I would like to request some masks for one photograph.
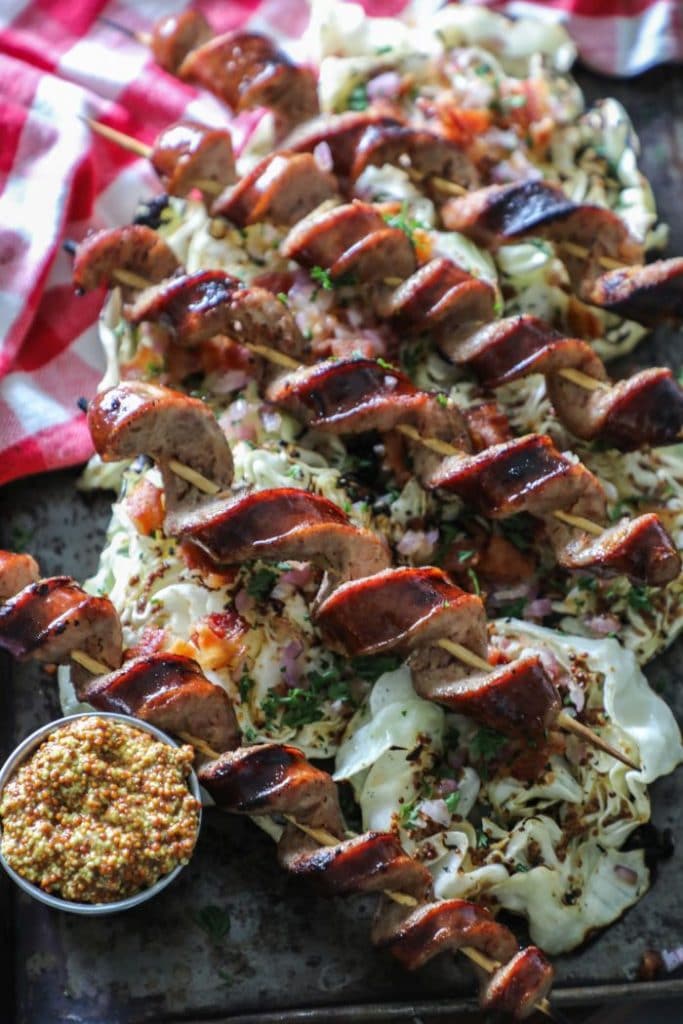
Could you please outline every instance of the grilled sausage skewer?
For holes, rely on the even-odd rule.
[[[395,615],[377,615],[377,629],[389,629],[366,653],[392,646],[404,651],[432,642],[480,669],[486,648],[484,607],[479,597],[465,594],[438,570],[391,570],[387,545],[372,532],[349,524],[348,518],[331,502],[299,489],[276,488],[242,496],[224,496],[208,501],[203,494],[189,494],[168,472],[168,458],[179,437],[193,439],[185,444],[186,461],[192,445],[198,445],[197,461],[203,473],[213,461],[224,466],[223,485],[229,485],[228,454],[219,458],[214,449],[222,444],[229,454],[229,447],[209,410],[203,403],[155,385],[138,381],[121,384],[99,394],[89,405],[88,419],[96,449],[105,461],[144,453],[156,461],[167,484],[165,529],[197,544],[218,564],[233,565],[257,557],[269,559],[295,558],[312,561],[326,571],[315,614],[332,638],[348,646],[349,604],[352,611],[356,600],[397,586],[405,591],[387,605],[403,607],[407,617],[399,623]],[[517,665],[512,676],[487,669],[486,681],[471,680],[467,690],[449,688],[445,702],[506,732],[506,713],[495,710],[498,694],[506,693],[508,702],[525,679],[540,703],[533,728],[544,730],[560,711],[559,698],[536,661]],[[598,738],[594,742],[633,767],[634,763]],[[451,638],[457,624],[460,632],[457,646]],[[564,728],[574,729],[573,720],[563,721]],[[511,721],[509,726],[516,736],[518,725]],[[426,697],[435,695],[431,682]],[[466,649],[474,645],[474,655]]]
[[[422,328],[438,327],[437,346],[449,361],[471,366],[489,388],[540,371],[546,376],[550,397],[561,420],[579,437],[589,440],[602,435],[622,449],[646,443],[657,445],[677,442],[683,435],[683,393],[669,370],[653,367],[617,384],[610,384],[601,360],[587,343],[561,336],[536,317],[524,316],[496,321],[463,339],[461,325],[457,331],[447,329],[448,313],[440,309],[438,300],[467,287],[469,283],[484,294],[487,288],[443,258],[431,261],[408,278],[390,304],[389,312],[403,327],[407,316],[409,328],[425,297],[432,307],[422,311]],[[331,176],[316,166],[311,154],[276,153],[266,159],[214,205],[214,211],[243,227],[264,218],[290,225],[320,206],[336,190]],[[146,155],[154,155],[135,139],[92,121],[92,128],[119,144]],[[377,220],[372,238],[383,236],[395,246],[397,239]],[[586,400],[561,380],[585,390],[604,393]],[[307,156],[312,166],[287,166],[287,162],[300,161]],[[306,255],[306,265],[324,257],[318,252]],[[285,165],[279,173],[272,174],[275,159]],[[396,276],[382,278],[385,283],[396,283]],[[438,310],[439,323],[431,324]],[[161,134],[174,135],[174,127]],[[452,314],[459,312],[451,300]],[[339,219],[345,207],[334,213]]]
[[[481,503],[488,514],[504,517],[526,508],[545,520],[562,565],[591,569],[598,565],[606,572],[626,573],[638,582],[660,584],[677,575],[680,565],[673,546],[655,515],[641,516],[629,525],[610,528],[606,533],[593,519],[606,517],[604,493],[598,481],[581,464],[573,465],[554,448],[550,439],[532,435],[495,446],[476,458],[466,454],[466,433],[459,427],[456,407],[440,410],[433,405],[447,436],[460,436],[462,444],[449,459],[437,466],[428,463],[422,476],[425,486],[453,489],[469,502]],[[257,288],[246,288],[220,271],[207,271],[172,280],[138,299],[129,314],[132,322],[158,319],[177,328],[179,334],[200,341],[232,327],[243,341],[255,331],[259,337],[264,326],[273,327],[265,312],[268,299],[277,334],[300,359],[305,355],[304,343],[288,311],[269,293]],[[102,259],[100,269],[97,259],[88,264],[86,253],[99,244],[100,234],[87,239],[77,254],[74,277],[77,284],[86,287],[106,272],[108,280],[121,273]],[[597,536],[605,535],[602,545],[595,550],[581,541],[576,541],[563,530],[566,525]],[[442,454],[453,451],[442,438],[424,439],[425,446]],[[518,477],[520,459],[525,483],[517,495],[510,486]],[[412,425],[402,424],[403,432],[421,444],[423,440]],[[154,232],[138,226],[128,230],[139,235],[150,231],[155,246],[158,240]],[[105,256],[111,247],[111,233],[102,246]],[[137,246],[136,259],[141,260],[142,246]],[[184,461],[173,455],[175,467]],[[559,502],[565,501],[566,509],[556,509]],[[644,557],[646,546],[653,558]],[[480,480],[488,490],[477,488]],[[555,521],[563,524],[561,531]]]
[[[556,450],[549,438],[533,435],[494,446],[478,457],[463,455],[461,448],[467,448],[466,434],[458,427],[456,407],[449,407],[443,426],[449,436],[463,437],[458,453],[438,466],[428,465],[422,475],[425,486],[453,489],[468,501],[482,504],[486,514],[504,517],[525,508],[545,521],[561,564],[571,568],[593,569],[597,565],[607,572],[626,573],[635,581],[659,585],[678,575],[680,564],[672,544],[655,515],[642,516],[630,523],[606,530],[602,545],[595,549],[585,543],[586,532],[599,536],[604,532],[594,519],[606,518],[605,496],[600,484],[581,464],[574,465]],[[269,291],[255,287],[245,288],[240,282],[221,271],[206,271],[171,279],[143,292],[127,313],[132,323],[158,319],[189,345],[225,332],[254,347],[253,337],[261,338],[265,330],[279,348],[287,348],[287,363],[308,358],[308,349],[289,311]],[[154,280],[178,267],[174,254],[151,229],[135,224],[127,228],[91,235],[78,247],[74,267],[74,283],[83,290],[121,278],[120,262],[124,261],[127,281],[140,280],[139,269],[152,268]],[[424,439],[426,447],[444,452],[443,438]],[[583,532],[585,537],[575,540],[564,528],[568,525]],[[523,488],[510,489],[522,469]],[[403,424],[403,432],[415,439],[414,426]],[[258,346],[269,357],[270,347]],[[568,507],[556,509],[562,501]]]
[[[262,107],[269,108],[274,113],[277,135],[282,137],[298,124],[319,112],[316,78],[311,69],[296,64],[266,36],[246,30],[237,30],[213,37],[210,25],[198,10],[189,9],[179,14],[163,17],[154,26],[150,34],[133,32],[107,18],[102,21],[149,46],[156,61],[163,69],[182,80],[202,86],[215,95],[234,112]]]
[[[227,716],[228,702],[224,692],[206,680],[195,663],[184,657],[162,654],[133,659],[112,673],[111,666],[77,650],[70,651],[73,660],[101,678],[80,687],[80,697],[100,710],[124,711],[171,731],[214,761],[206,767],[205,783],[226,809],[235,810],[228,798],[235,786],[227,788],[223,752],[237,746],[236,720]],[[30,651],[45,660],[64,660],[64,644],[55,638],[63,636],[64,611],[51,622],[49,617],[61,609],[47,593],[51,580],[38,581],[38,566],[31,557],[0,551],[0,589],[9,599],[9,604],[0,609],[0,645],[24,657],[31,625],[43,621]],[[381,887],[386,899],[411,911],[422,903],[431,886],[425,868],[414,868],[393,835],[379,836],[374,833],[348,840],[325,829],[301,822],[290,812],[282,814],[289,824],[322,846],[335,847],[341,859],[358,859],[355,869],[341,887],[343,891],[361,886],[376,889],[363,848],[384,850],[384,867],[397,881],[398,888]],[[315,773],[316,791],[324,787],[334,814],[326,820],[342,822],[333,781],[307,764],[298,751],[271,743],[264,748],[242,750],[230,763],[242,765],[254,759],[261,761],[270,750],[286,764],[297,761],[310,788],[311,773]],[[537,950],[515,954],[512,945],[509,951],[513,958],[533,958],[531,973],[543,993],[539,1008],[548,1012],[546,996],[553,970]],[[520,970],[509,965],[485,998],[492,1005],[522,1010],[527,1004],[514,1002],[514,986],[502,980]],[[509,932],[493,922],[475,905],[456,900],[437,905],[442,915],[448,908],[466,910],[480,921],[480,925],[507,944],[512,938]],[[290,851],[284,865],[300,873],[310,872],[308,847],[300,851],[290,837],[284,844]],[[462,952],[493,976],[503,966],[478,948],[457,943]],[[199,721],[210,742],[178,728],[178,712],[192,723],[191,704],[195,703],[194,722]],[[413,893],[399,890],[406,871],[420,875],[421,885]],[[80,588],[66,577],[58,579],[56,594]],[[313,873],[332,869],[324,859],[318,863],[312,858]],[[297,803],[305,809],[311,805],[300,796]],[[20,648],[18,636],[23,636],[24,654]],[[23,584],[22,588],[12,594],[13,587]],[[530,1012],[534,1000],[527,1000]],[[218,751],[210,743],[220,743]],[[242,792],[253,786],[253,779]],[[283,810],[274,803],[272,810]]]

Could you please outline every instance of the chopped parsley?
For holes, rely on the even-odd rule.
[[[501,614],[506,617],[521,618],[523,615],[524,609],[526,605],[526,598],[521,597],[501,607]]]
[[[472,751],[477,758],[483,761],[487,762],[495,757],[503,745],[507,742],[507,738],[498,732],[485,726],[479,729],[472,740]]]
[[[444,799],[447,808],[450,814],[454,814],[456,812],[460,798],[460,792],[456,790],[447,795]]]
[[[197,912],[196,917],[196,922],[205,932],[211,941],[217,945],[228,935],[231,927],[231,918],[228,911],[215,905],[206,905]]]
[[[457,558],[458,562],[462,563],[466,561],[472,557],[475,553],[474,549],[467,549],[457,552]]]
[[[350,92],[347,99],[347,109],[355,111],[363,111],[367,109],[369,102],[367,91],[366,83],[359,83]]]
[[[448,397],[445,393],[439,392],[436,396],[436,400],[440,406],[445,407],[448,405]]]
[[[387,672],[395,671],[401,664],[401,658],[395,655],[385,654],[387,655],[363,655],[356,657],[351,660],[351,667],[355,674],[365,681],[374,682],[382,675]]]
[[[490,844],[490,839],[487,833],[482,829],[478,830],[476,835],[478,848],[488,848]]]
[[[637,610],[651,610],[652,606],[651,599],[647,588],[643,586],[632,586],[627,596],[628,605]]]
[[[396,214],[388,214],[384,215],[384,219],[388,226],[392,228],[398,229],[404,232],[412,244],[414,244],[414,233],[416,229],[423,229],[427,226],[422,222],[410,216],[407,203],[403,201],[400,212]]]
[[[270,593],[277,577],[277,573],[268,568],[263,568],[253,572],[247,584],[247,593],[258,601],[262,601],[266,599]]]
[[[467,572],[468,578],[469,578],[474,592],[477,596],[481,596],[481,588],[478,576],[474,569],[469,568]]]
[[[253,687],[254,683],[253,679],[244,671],[239,682],[239,693],[242,703],[248,702],[249,695]]]
[[[318,265],[316,265],[310,269],[310,277],[325,290],[333,290],[334,286],[329,271]]]
[[[289,303],[287,294],[283,292],[278,292],[276,297],[283,305],[288,306]]]
[[[284,694],[272,692],[266,695],[261,705],[267,724],[272,723],[281,711],[281,721],[284,726],[296,728],[319,721],[324,717],[319,694],[312,690],[307,690],[297,687]]]
[[[418,824],[417,800],[402,804],[398,817],[399,825],[408,830],[417,828]]]

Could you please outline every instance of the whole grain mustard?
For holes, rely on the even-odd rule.
[[[193,758],[192,746],[173,747],[138,729],[117,720],[89,716],[72,721],[52,732],[7,783],[1,795],[2,853],[11,867],[28,881],[64,899],[87,903],[107,903],[129,897],[153,884],[191,856],[197,836],[200,805],[186,785]]]

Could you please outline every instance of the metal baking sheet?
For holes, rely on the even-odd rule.
[[[472,976],[466,964],[443,956],[411,976],[369,945],[370,899],[329,900],[316,895],[305,883],[289,878],[276,866],[273,843],[249,823],[214,811],[207,814],[195,858],[177,882],[151,903],[118,917],[89,920],[53,912],[15,889],[4,876],[0,880],[0,981],[3,993],[1,1019],[23,1024],[51,1024],[64,1021],[106,1024],[136,1024],[147,1021],[318,1022],[385,1021],[425,1014],[441,1017],[475,1006]],[[683,980],[669,979],[645,985],[634,981],[641,952],[645,949],[679,946],[683,916],[683,824],[676,812],[683,799],[683,772],[653,786],[654,824],[672,832],[675,854],[660,865],[653,889],[633,910],[582,950],[556,960],[558,976],[554,999],[557,1006],[630,998],[683,997]],[[45,574],[64,572],[81,579],[94,571],[108,516],[107,496],[83,496],[74,491],[75,472],[63,472],[16,483],[0,491],[0,546],[25,545],[38,556]],[[683,186],[683,71],[667,67],[626,84],[583,73],[580,78],[589,98],[612,94],[623,101],[632,114],[643,143],[643,165],[655,189],[662,215],[672,226],[671,252],[683,253],[683,230],[678,207]],[[26,733],[59,714],[55,683],[32,665],[16,667],[0,663],[0,754],[10,750]],[[647,674],[681,717],[683,702],[682,642],[651,665]],[[681,364],[680,333],[664,330],[614,371],[624,373],[648,362]],[[207,934],[201,920],[206,907],[217,907],[230,918],[230,930],[221,938]]]

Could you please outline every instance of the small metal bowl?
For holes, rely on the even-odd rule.
[[[151,899],[168,886],[178,875],[185,865],[179,865],[151,886],[128,898],[108,903],[84,903],[60,898],[49,893],[25,879],[10,866],[0,850],[0,864],[17,885],[31,896],[52,908],[86,916],[99,916],[111,914],[133,908]],[[68,723],[77,719],[91,717],[118,720],[149,734],[165,744],[176,747],[181,745],[154,726],[128,715],[105,712],[87,712],[67,716],[49,723],[28,736],[13,752],[0,770],[0,793],[18,768],[26,760],[48,735]],[[197,826],[197,834],[201,824],[201,795],[196,772],[192,769],[187,779],[188,788],[200,804]]]

